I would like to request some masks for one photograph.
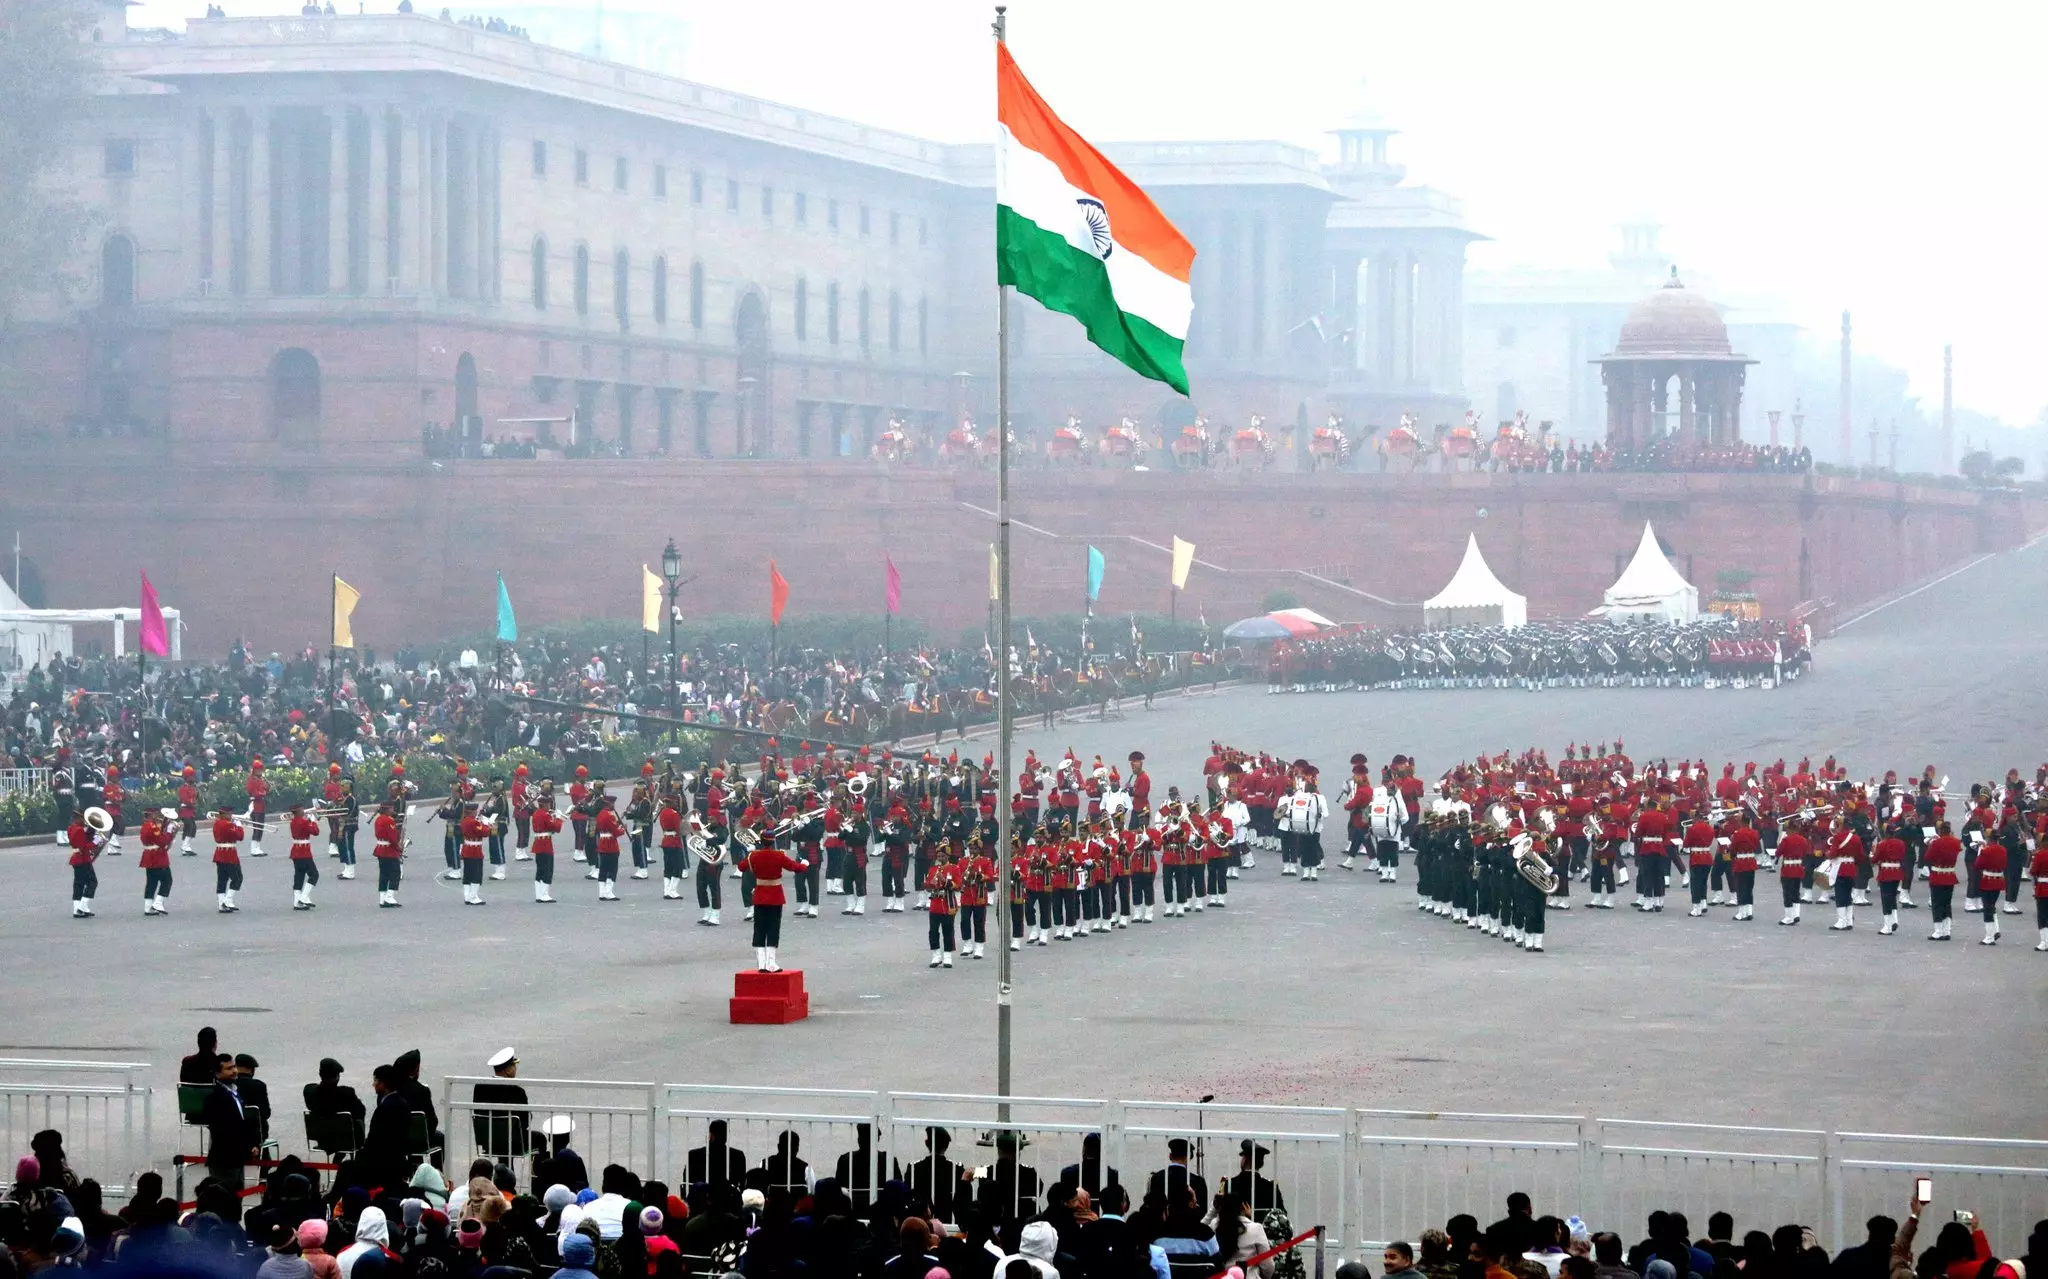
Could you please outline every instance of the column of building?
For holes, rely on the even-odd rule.
[[[250,108],[245,185],[245,226],[244,243],[246,292],[255,296],[273,292],[274,264],[278,249],[274,238],[279,221],[272,203],[275,192],[272,171],[273,150],[272,145],[273,116],[270,110],[260,105]]]
[[[327,231],[325,252],[324,291],[332,295],[351,292],[351,229],[354,209],[351,155],[353,109],[337,106],[326,113],[328,144],[328,178],[325,204]]]

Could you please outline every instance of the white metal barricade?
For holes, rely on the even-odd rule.
[[[678,1194],[696,1182],[729,1178],[731,1168],[767,1168],[769,1185],[785,1187],[800,1196],[820,1179],[838,1176],[843,1162],[850,1180],[863,1151],[875,1152],[883,1093],[860,1090],[704,1084],[665,1084],[660,1099],[662,1157],[653,1165]],[[876,1179],[871,1170],[862,1185],[865,1194],[855,1196],[856,1206],[865,1208],[873,1191],[887,1176]]]
[[[1996,1248],[2017,1251],[2036,1222],[2048,1217],[2048,1141],[2005,1138],[1962,1138],[1928,1135],[1843,1132],[1829,1137],[1831,1166],[1829,1224],[1835,1249],[1862,1240],[1866,1219],[1880,1213],[1900,1218],[1914,1179],[1923,1176],[1933,1179],[1935,1201],[1944,1220],[1953,1210],[1970,1210]]]
[[[464,1177],[472,1160],[483,1156],[513,1165],[525,1180],[533,1153],[543,1146],[542,1125],[553,1116],[564,1114],[575,1122],[567,1144],[581,1157],[594,1184],[605,1165],[616,1164],[639,1171],[658,1166],[657,1134],[660,1126],[661,1086],[650,1082],[538,1079],[501,1080],[494,1076],[445,1076],[439,1114],[443,1129],[444,1168],[451,1178]],[[525,1107],[498,1102],[474,1100],[474,1085],[515,1083],[526,1091],[529,1100]]]
[[[1585,1120],[1576,1116],[1362,1109],[1349,1112],[1354,1155],[1346,1164],[1352,1180],[1350,1194],[1361,1240],[1416,1239],[1424,1228],[1441,1227],[1449,1217],[1467,1212],[1484,1224],[1500,1216],[1507,1194],[1523,1190],[1541,1205],[1583,1204],[1586,1179],[1581,1134]],[[1357,1252],[1347,1237],[1344,1252]]]
[[[18,1154],[29,1153],[35,1134],[49,1129],[61,1133],[65,1157],[80,1176],[98,1179],[108,1194],[132,1191],[134,1176],[155,1164],[151,1125],[153,1114],[146,1063],[57,1060],[0,1058],[0,1149]],[[0,1190],[5,1188],[13,1167],[11,1158],[0,1171]]]
[[[1695,1234],[1704,1231],[1708,1214],[1724,1210],[1764,1231],[1789,1221],[1813,1225],[1818,1233],[1827,1196],[1828,1167],[1826,1134],[1820,1130],[1608,1119],[1591,1120],[1584,1134],[1592,1174],[1597,1178],[1587,1201],[1592,1211],[1586,1219],[1604,1221],[1619,1234],[1639,1230],[1652,1210],[1685,1212]]]

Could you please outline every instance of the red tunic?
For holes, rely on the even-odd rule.
[[[664,850],[679,850],[683,847],[682,826],[682,814],[673,802],[663,804],[657,819],[661,830],[660,845]]]
[[[2002,892],[2004,888],[2008,859],[2007,851],[2000,843],[1987,841],[1979,850],[1976,865],[1981,893],[1986,896]]]
[[[562,828],[563,822],[559,813],[550,808],[535,808],[531,818],[531,831],[532,835],[531,850],[534,856],[552,856],[554,852],[554,837]]]
[[[1752,872],[1757,870],[1760,841],[1756,831],[1745,826],[1736,829],[1728,835],[1732,869],[1738,872]]]
[[[596,850],[598,854],[618,854],[620,850],[619,840],[624,829],[622,820],[614,810],[607,808],[599,811],[595,819],[594,827],[596,834]]]
[[[753,906],[781,906],[786,904],[782,878],[784,871],[802,871],[808,869],[808,863],[793,859],[779,849],[771,846],[763,846],[758,848],[739,862],[740,869],[755,876]]]
[[[1711,866],[1714,858],[1714,831],[1705,821],[1695,821],[1685,830],[1684,841],[1690,866],[1701,867]]]
[[[238,842],[247,835],[245,829],[228,816],[215,819],[212,832],[215,846],[213,860],[216,864],[239,864]]]
[[[96,838],[94,833],[81,819],[72,821],[65,834],[70,851],[68,865],[74,867],[88,866],[93,863],[96,850]]]
[[[1898,883],[1904,880],[1904,859],[1907,851],[1904,840],[1894,835],[1878,840],[1873,851],[1876,879],[1881,883]]]
[[[1922,859],[1929,869],[1929,882],[1931,886],[1955,887],[1958,882],[1958,865],[1962,856],[1962,845],[1960,840],[1952,834],[1937,836],[1928,842],[1923,852]]]
[[[395,816],[389,813],[379,813],[374,820],[374,834],[375,840],[374,857],[380,860],[399,860],[402,856],[402,847],[400,843],[399,824]]]
[[[309,861],[313,859],[311,842],[319,830],[319,822],[304,814],[294,814],[291,819],[289,833],[291,841],[289,851],[289,859]]]
[[[482,860],[484,856],[485,842],[493,831],[490,824],[471,814],[462,818],[460,828],[460,856],[462,860]]]
[[[923,888],[929,895],[929,913],[941,916],[948,916],[954,913],[954,904],[949,898],[949,891],[956,895],[960,890],[960,878],[958,870],[950,864],[934,865],[927,873]]]
[[[176,798],[179,818],[184,821],[196,821],[197,813],[197,788],[189,782],[185,782],[178,788]]]
[[[2034,895],[2036,899],[2048,898],[2048,846],[2038,847],[2031,859],[2029,868],[2034,880]]]
[[[169,868],[169,851],[172,840],[171,828],[156,817],[146,818],[140,829],[140,838],[142,849],[139,867],[146,870]]]
[[[1778,876],[1782,879],[1805,880],[1806,872],[1803,859],[1811,854],[1812,846],[1805,836],[1795,832],[1783,834],[1776,849],[1780,859]]]

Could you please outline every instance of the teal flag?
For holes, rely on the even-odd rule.
[[[1105,561],[1102,553],[1091,545],[1088,549],[1088,571],[1087,596],[1090,602],[1098,601],[1104,573]]]
[[[498,573],[497,640],[503,643],[515,643],[518,637],[516,618],[503,575]]]

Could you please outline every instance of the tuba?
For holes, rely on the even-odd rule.
[[[111,814],[103,807],[93,806],[87,808],[82,815],[83,823],[96,833],[104,835],[110,833],[114,824]]]
[[[1518,872],[1546,897],[1553,895],[1559,883],[1557,874],[1546,856],[1537,848],[1534,840],[1527,833],[1516,836],[1511,846]]]
[[[856,773],[845,782],[848,794],[855,800],[863,798],[871,786],[871,781],[867,773]]]

